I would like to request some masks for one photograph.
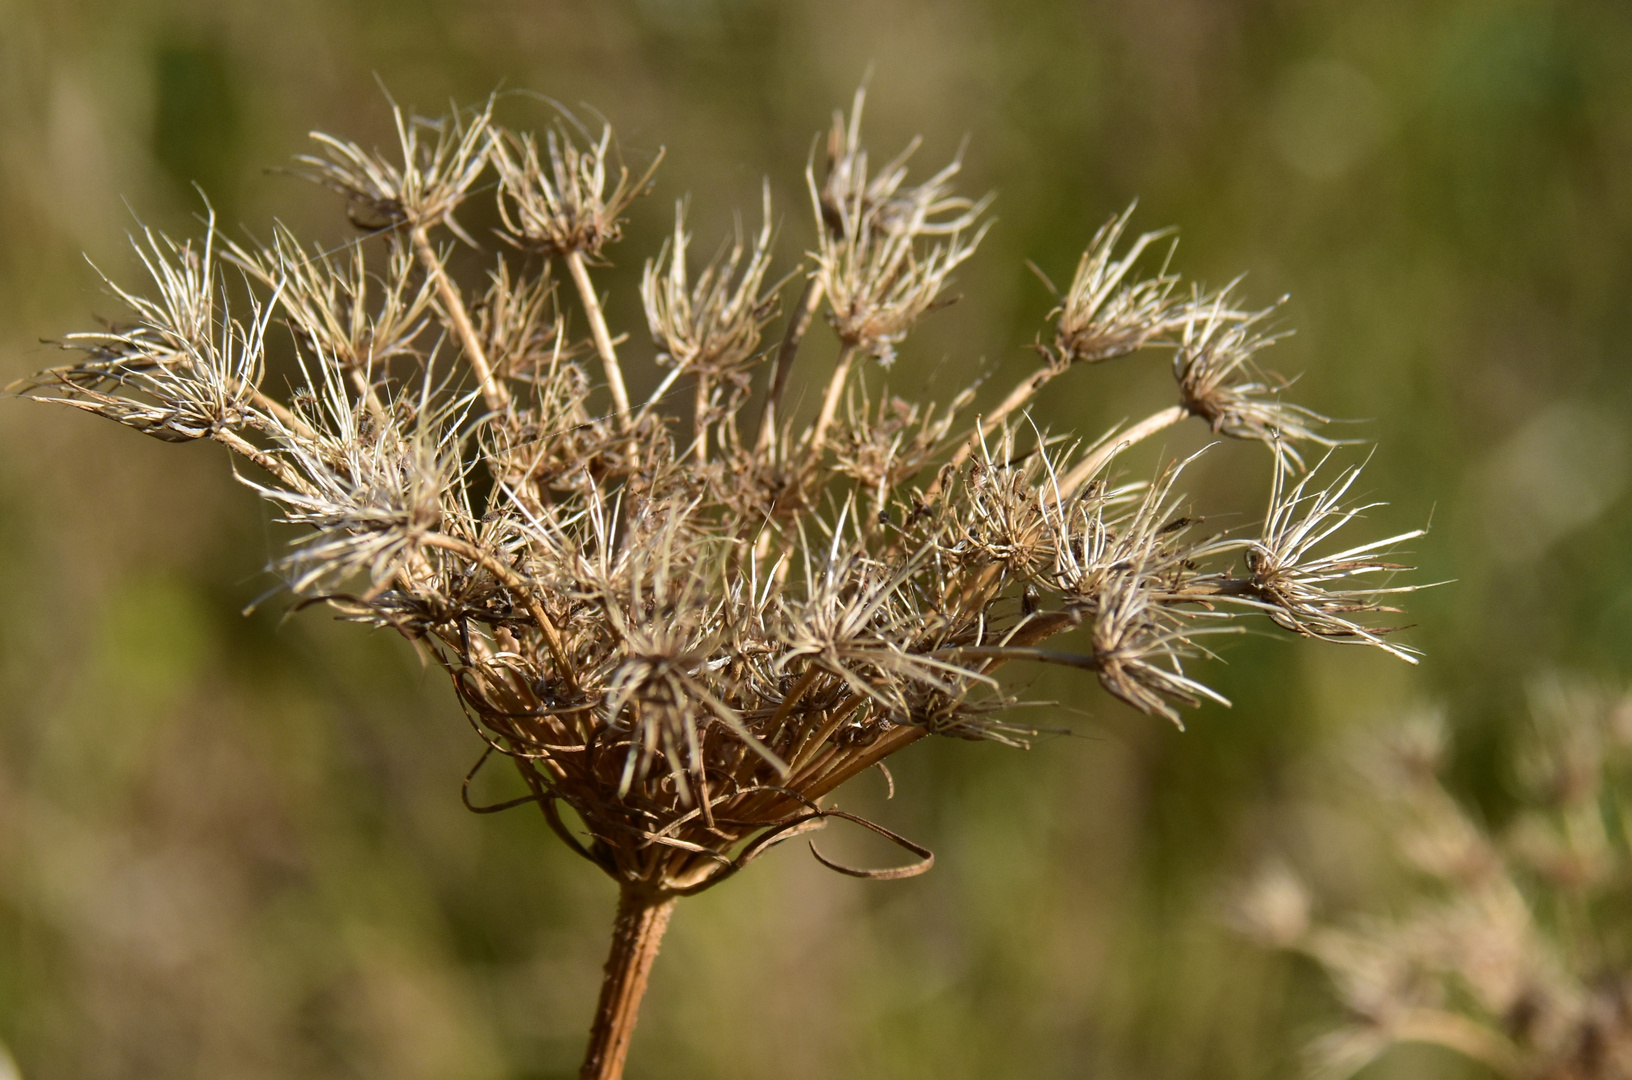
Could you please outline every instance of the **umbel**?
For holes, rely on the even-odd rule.
[[[280,225],[268,245],[235,244],[214,229],[187,243],[148,231],[136,243],[151,280],[142,292],[111,285],[132,321],[64,340],[77,358],[13,388],[175,442],[212,438],[245,462],[239,475],[302,532],[274,564],[295,596],[404,635],[447,673],[488,757],[507,757],[559,839],[616,880],[622,893],[583,1077],[620,1077],[646,979],[675,901],[726,881],[771,846],[842,817],[895,840],[917,860],[895,870],[832,869],[868,878],[902,877],[930,867],[929,851],[831,804],[835,788],[932,735],[1027,744],[999,670],[1014,661],[1079,667],[1136,710],[1169,718],[1218,695],[1188,672],[1211,638],[1260,617],[1298,636],[1377,647],[1410,661],[1374,617],[1398,591],[1389,554],[1419,531],[1353,544],[1337,536],[1365,508],[1349,499],[1360,469],[1306,468],[1309,446],[1331,452],[1322,415],[1282,399],[1285,382],[1259,367],[1273,312],[1180,280],[1162,233],[1125,240],[1126,213],[1094,235],[1035,344],[1036,363],[1007,390],[988,395],[977,377],[942,401],[904,399],[887,388],[888,369],[920,320],[950,301],[951,276],[987,234],[986,203],[955,192],[959,161],[909,183],[908,149],[875,169],[860,141],[861,93],[807,170],[815,250],[776,271],[768,186],[760,230],[735,234],[698,268],[680,203],[672,235],[646,264],[639,288],[646,326],[615,335],[593,278],[658,163],[635,174],[620,164],[610,127],[594,134],[563,113],[539,135],[500,126],[493,105],[433,120],[394,111],[399,145],[386,155],[322,133],[296,171],[342,195],[359,238],[339,250],[317,250]],[[1190,460],[1126,467],[1129,449],[1192,417],[1223,437],[1260,443],[1273,460],[1265,514],[1257,527],[1217,532],[1193,517],[1178,486]],[[1027,412],[1042,388],[1070,371],[1137,355],[1171,363],[1174,397],[1146,418],[1090,437],[1040,430]],[[455,215],[472,198],[497,198],[498,243],[476,244]],[[267,336],[290,333],[300,370],[291,387],[265,376]],[[655,391],[632,399],[623,365],[635,352],[656,357]],[[819,371],[800,348],[820,320],[837,339],[837,360]],[[487,279],[461,282],[449,265],[460,244],[485,252]]]

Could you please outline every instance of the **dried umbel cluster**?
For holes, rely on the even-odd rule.
[[[1217,695],[1185,670],[1208,636],[1260,615],[1299,635],[1379,647],[1409,659],[1367,615],[1389,610],[1390,550],[1417,532],[1347,547],[1333,538],[1365,508],[1348,500],[1357,468],[1317,486],[1297,445],[1329,447],[1319,415],[1281,400],[1283,384],[1257,367],[1267,316],[1148,264],[1159,234],[1124,243],[1125,214],[1093,238],[1036,349],[1041,364],[981,414],[973,386],[940,402],[902,400],[870,368],[889,365],[919,319],[949,302],[949,278],[985,235],[985,203],[954,191],[958,162],[911,184],[906,152],[874,171],[859,138],[860,95],[850,116],[835,115],[823,166],[808,169],[816,249],[777,278],[768,193],[760,230],[735,235],[704,268],[693,264],[682,203],[672,237],[647,265],[640,291],[657,370],[645,399],[632,399],[621,354],[591,276],[652,176],[617,166],[610,130],[593,136],[564,115],[540,139],[499,126],[492,107],[433,121],[396,113],[400,146],[387,156],[323,134],[297,170],[343,194],[364,237],[346,251],[320,252],[280,228],[266,246],[146,235],[139,246],[155,284],[147,295],[116,289],[136,321],[67,339],[81,359],[32,379],[24,390],[174,441],[214,438],[253,465],[244,478],[305,532],[278,564],[294,593],[414,640],[445,669],[489,751],[510,757],[560,838],[624,885],[629,936],[651,935],[650,911],[724,880],[770,845],[840,814],[822,801],[846,781],[928,734],[1025,742],[996,674],[1015,659],[1082,667],[1138,710],[1167,717]],[[1143,479],[1118,468],[1125,449],[1191,416],[1225,436],[1261,442],[1276,463],[1261,531],[1208,532],[1186,512],[1181,460]],[[1039,433],[1026,406],[1064,371],[1142,352],[1172,358],[1176,403],[1093,440]],[[455,244],[476,245],[453,215],[470,198],[497,198],[498,242],[485,283],[457,282],[447,262]],[[289,393],[265,376],[264,343],[275,319],[291,330],[300,373]],[[808,328],[823,313],[840,346],[831,371],[794,373]]]
[[[1264,943],[1305,953],[1327,970],[1351,1019],[1310,1048],[1315,1075],[1337,1078],[1355,1074],[1391,1046],[1404,1042],[1435,1043],[1479,1061],[1499,1075],[1522,1080],[1621,1080],[1632,1075],[1632,939],[1627,938],[1625,914],[1632,882],[1632,698],[1553,678],[1532,686],[1533,724],[1514,755],[1513,770],[1521,802],[1517,813],[1499,831],[1486,826],[1441,785],[1446,740],[1439,717],[1425,717],[1396,732],[1368,762],[1371,782],[1391,813],[1392,834],[1405,861],[1424,877],[1425,896],[1401,917],[1366,917],[1344,927],[1314,924],[1306,888],[1285,868],[1265,873],[1246,891],[1240,911],[1245,929]]]

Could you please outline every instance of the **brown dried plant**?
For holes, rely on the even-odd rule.
[[[1238,911],[1243,929],[1261,942],[1311,956],[1328,974],[1350,1019],[1311,1045],[1311,1074],[1334,1079],[1353,1075],[1397,1043],[1426,1043],[1446,1047],[1514,1080],[1624,1080],[1632,1075],[1632,945],[1625,916],[1632,890],[1632,698],[1554,677],[1534,683],[1531,694],[1533,724],[1520,740],[1512,764],[1519,809],[1500,829],[1489,826],[1442,785],[1446,745],[1443,721],[1436,715],[1419,718],[1395,733],[1367,757],[1367,778],[1388,811],[1391,835],[1404,861],[1423,877],[1424,895],[1401,917],[1364,916],[1343,927],[1313,922],[1308,889],[1284,866],[1266,871],[1244,891]]]
[[[350,254],[311,253],[281,228],[267,247],[223,245],[210,221],[201,245],[149,234],[138,244],[156,288],[151,297],[115,288],[137,321],[66,339],[80,359],[27,380],[20,392],[100,414],[165,440],[216,439],[253,466],[243,477],[305,532],[276,564],[295,595],[405,635],[446,671],[488,755],[509,757],[559,839],[618,881],[623,894],[584,1077],[619,1076],[646,976],[674,901],[724,882],[773,845],[840,817],[895,840],[919,861],[892,871],[832,867],[865,878],[901,877],[929,868],[929,851],[831,805],[837,787],[932,733],[1025,744],[1032,731],[1009,720],[999,669],[1017,659],[1083,668],[1133,708],[1178,720],[1178,707],[1222,698],[1186,671],[1209,638],[1259,614],[1299,635],[1380,647],[1409,660],[1364,614],[1387,609],[1388,551],[1419,533],[1320,554],[1363,508],[1346,504],[1357,468],[1323,488],[1301,476],[1295,442],[1323,444],[1316,415],[1280,401],[1279,385],[1255,375],[1264,312],[1238,310],[1231,293],[1181,292],[1166,263],[1148,274],[1141,259],[1156,233],[1117,253],[1127,214],[1100,230],[1056,312],[1041,366],[983,416],[969,418],[974,385],[940,403],[906,401],[879,387],[862,358],[888,363],[921,317],[947,303],[950,276],[985,236],[985,201],[955,194],[956,162],[912,185],[905,152],[872,174],[853,112],[835,115],[823,171],[807,170],[818,239],[778,342],[763,346],[783,285],[771,282],[771,208],[751,240],[738,233],[701,272],[691,267],[682,207],[671,239],[647,266],[640,292],[661,378],[645,401],[634,401],[590,271],[624,230],[621,216],[652,178],[612,166],[616,142],[562,119],[540,141],[497,124],[491,107],[434,120],[395,113],[400,145],[388,156],[324,134],[301,168],[345,196],[364,237]],[[1187,462],[1165,465],[1146,483],[1117,473],[1120,453],[1189,416],[1273,450],[1275,480],[1262,533],[1203,533],[1177,486]],[[1163,348],[1174,355],[1177,403],[1090,443],[1049,437],[1033,428],[1026,410],[1041,386],[1076,363]],[[502,244],[484,284],[465,286],[448,267],[453,242],[471,244],[453,214],[491,183]],[[783,410],[803,338],[823,306],[841,349],[806,422]],[[275,312],[292,333],[300,374],[287,395],[267,384],[263,341]],[[234,265],[253,298],[243,315],[229,310],[221,264]],[[564,262],[575,298],[564,300],[547,274]],[[569,337],[569,305],[586,317],[590,341]],[[666,408],[689,383],[691,409]]]

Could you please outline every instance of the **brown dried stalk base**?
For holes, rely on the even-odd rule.
[[[626,1056],[650,973],[675,902],[674,896],[656,893],[638,884],[623,884],[601,993],[580,1080],[621,1080]]]

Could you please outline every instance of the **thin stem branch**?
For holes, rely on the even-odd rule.
[[[373,419],[378,423],[386,421],[386,412],[374,388],[359,368],[352,366],[348,371],[354,388]]]
[[[825,394],[821,411],[811,432],[808,446],[805,452],[808,460],[813,463],[819,460],[825,446],[827,433],[833,421],[858,349],[855,345],[845,344],[841,349]]]
[[[444,533],[430,533],[421,538],[426,545],[450,551],[483,567],[499,581],[523,599],[527,609],[539,628],[563,678],[571,688],[576,689],[576,680],[567,658],[559,631],[525,578],[496,558],[476,545]]]
[[[819,278],[811,277],[806,280],[798,305],[790,317],[783,340],[773,361],[769,386],[758,424],[755,441],[755,451],[762,452],[768,448],[775,435],[778,408],[787,383],[792,364],[810,324],[824,297],[824,290]]]
[[[852,695],[846,703],[832,710],[820,727],[808,734],[790,757],[789,766],[789,783],[796,787],[802,774],[817,758],[826,742],[853,713],[864,704],[866,699],[858,695]]]
[[[1014,388],[1001,404],[980,420],[975,430],[948,462],[955,468],[968,459],[981,439],[991,434],[1009,416],[1031,399],[1048,382],[1066,370],[1064,366],[1050,364],[1038,369]]]
[[[710,380],[707,373],[700,371],[696,377],[694,408],[694,437],[696,457],[699,463],[707,462],[709,442],[709,429],[708,420],[709,408]]]
[[[255,407],[272,416],[296,434],[306,438],[315,438],[315,432],[291,409],[267,395],[257,388],[251,391],[251,401]]]
[[[1179,404],[1160,411],[1140,421],[1113,438],[1108,439],[1074,467],[1059,482],[1058,489],[1060,498],[1068,497],[1093,476],[1115,454],[1187,418],[1191,411]]]
[[[619,363],[603,312],[581,252],[574,250],[568,252],[565,258],[590,323],[593,338],[603,365],[618,417],[620,429],[627,429],[631,422],[630,403]]]
[[[581,1080],[620,1080],[644,991],[675,902],[674,898],[634,883],[623,883],[598,1007],[580,1076]]]
[[[812,800],[819,799],[852,778],[908,745],[930,734],[926,727],[915,725],[902,725],[891,729],[855,756],[848,757],[826,774],[803,782],[800,789],[802,794]]]
[[[1445,1047],[1478,1061],[1504,1077],[1517,1078],[1526,1075],[1521,1054],[1511,1041],[1463,1016],[1438,1009],[1418,1009],[1411,1012],[1397,1022],[1392,1033],[1395,1042],[1421,1042]]]
[[[312,491],[311,485],[285,463],[253,445],[229,428],[221,427],[212,432],[211,437],[242,457],[263,469],[292,490],[308,494]]]
[[[510,403],[509,391],[494,377],[492,366],[477,334],[461,293],[451,280],[443,262],[432,246],[425,227],[412,228],[412,243],[423,266],[435,284],[438,296],[459,338],[466,358],[480,382],[484,398],[489,408],[499,412]]]

